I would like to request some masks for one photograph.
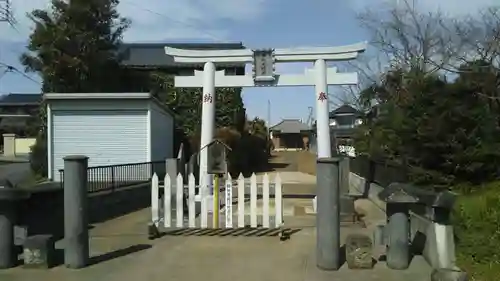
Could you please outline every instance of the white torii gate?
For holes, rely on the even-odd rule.
[[[165,47],[165,53],[173,57],[175,62],[190,64],[204,64],[204,71],[195,70],[194,76],[175,76],[175,87],[203,87],[201,138],[200,148],[204,147],[213,140],[215,128],[215,87],[250,87],[273,86],[315,86],[316,98],[317,144],[318,158],[331,157],[331,144],[329,123],[328,90],[327,85],[354,85],[358,83],[358,73],[338,73],[336,68],[327,68],[326,61],[340,61],[353,60],[367,48],[367,42],[335,47],[313,47],[263,50],[240,49],[236,50],[190,50]],[[274,64],[287,62],[314,62],[314,68],[305,70],[304,74],[283,75],[274,73]],[[253,63],[253,75],[226,75],[224,70],[216,71],[215,67],[216,63]],[[200,176],[208,180],[207,168],[208,151],[204,148],[200,153]]]

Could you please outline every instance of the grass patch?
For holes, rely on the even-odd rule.
[[[460,186],[462,193],[459,197],[455,206],[453,219],[456,236],[458,265],[470,274],[471,280],[486,281],[495,281],[499,279],[500,273],[500,182],[495,182],[479,186]]]
[[[494,263],[482,263],[477,261],[470,257],[462,255],[460,252],[457,256],[458,264],[461,269],[469,274],[469,280],[474,281],[495,281],[499,279],[500,273],[500,265],[498,262]]]

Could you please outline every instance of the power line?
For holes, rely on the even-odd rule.
[[[122,0],[121,3],[127,4],[160,17],[162,17],[174,23],[182,25],[186,27],[194,29],[206,35],[212,39],[220,41],[226,41],[216,35],[206,31],[200,30],[198,26],[182,21],[173,18],[165,14],[157,12],[143,6],[137,4],[130,1]],[[13,15],[12,10],[11,0],[0,0],[0,22],[6,22],[15,30],[19,33],[15,26],[17,23]],[[12,73],[20,75],[25,78],[37,84],[41,85],[40,82],[27,75],[27,74],[13,66],[0,62],[0,67],[6,68],[0,76],[1,79],[4,75],[8,73]]]
[[[176,23],[184,26],[190,28],[194,29],[200,32],[201,33],[203,33],[212,39],[220,41],[224,41],[226,40],[222,39],[216,35],[206,31],[202,30],[197,26],[186,22],[175,19],[165,14],[154,11],[143,6],[139,5],[127,0],[123,0],[119,3],[122,3],[130,5],[142,10],[150,13],[164,18],[174,23]]]
[[[42,84],[38,81],[27,75],[27,74],[13,66],[0,62],[0,67],[4,67],[5,68],[4,72],[2,76],[3,76],[7,73],[14,73],[23,76],[24,78],[29,80],[39,85],[41,85]]]

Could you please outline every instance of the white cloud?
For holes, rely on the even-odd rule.
[[[431,0],[406,0],[410,3],[414,3],[416,8],[428,12],[435,12],[439,10],[442,12],[451,16],[459,16],[473,14],[478,12],[483,9],[493,6],[498,6],[500,3],[498,0]],[[405,0],[350,0],[350,5],[356,9],[361,9],[369,7],[375,7],[385,3],[404,3]]]
[[[210,1],[204,0],[121,0],[119,7],[120,14],[132,20],[132,25],[125,35],[125,41],[157,41],[177,39],[201,39],[224,40],[227,36],[229,23],[245,22],[257,20],[266,12],[266,0],[214,0]],[[50,0],[17,0],[12,2],[13,15],[18,22],[13,29],[6,23],[0,23],[0,40],[17,41],[26,41],[33,24],[25,15],[34,9],[49,7]]]

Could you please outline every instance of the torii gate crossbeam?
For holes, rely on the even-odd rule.
[[[340,61],[353,60],[366,49],[367,42],[336,47],[313,47],[282,49],[256,50],[245,49],[237,50],[189,50],[165,47],[165,53],[173,57],[175,62],[189,64],[204,64],[204,71],[195,71],[194,76],[175,76],[175,87],[203,87],[202,126],[200,149],[204,147],[213,140],[215,128],[215,87],[243,87],[266,86],[315,86],[316,98],[316,109],[318,158],[326,158],[331,157],[331,144],[328,111],[328,85],[354,85],[358,83],[357,73],[338,73],[336,68],[327,68],[326,61]],[[286,75],[276,74],[274,64],[287,62],[314,62],[314,68],[306,70],[304,74]],[[253,63],[253,75],[242,75],[236,76],[225,75],[224,71],[216,71],[215,63]],[[208,180],[207,167],[208,152],[203,149],[200,153],[200,177]]]

